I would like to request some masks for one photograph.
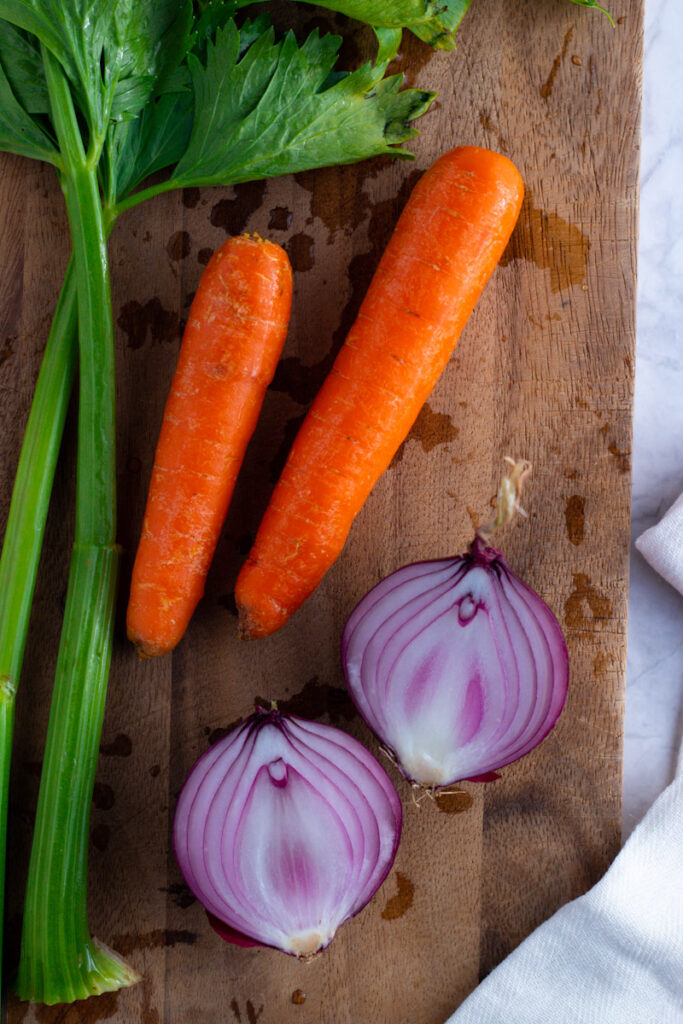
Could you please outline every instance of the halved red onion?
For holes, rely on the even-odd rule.
[[[561,629],[546,603],[510,570],[502,555],[477,535],[468,554],[459,557],[407,565],[382,580],[360,601],[348,620],[342,638],[342,661],[348,687],[356,706],[407,779],[424,787],[442,787],[457,781],[480,778],[525,755],[539,743],[553,727],[565,702],[568,684],[568,656]]]
[[[401,804],[394,787],[383,768],[362,744],[337,728],[260,708],[238,728],[209,749],[195,764],[181,792],[174,819],[174,843],[177,860],[188,886],[206,909],[213,927],[227,940],[239,945],[269,945],[296,956],[309,956],[328,946],[340,924],[360,911],[379,888],[393,862],[401,833]]]

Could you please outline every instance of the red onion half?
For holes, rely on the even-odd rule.
[[[544,738],[556,722],[566,699],[568,683],[568,656],[561,629],[546,603],[510,570],[501,554],[477,535],[468,555],[405,566],[381,581],[361,601],[348,619],[342,638],[342,661],[348,687],[356,706],[407,779],[424,787],[442,787],[459,780],[478,779],[525,755]]]
[[[362,909],[382,883],[393,862],[401,832],[401,804],[390,778],[369,751],[350,735],[330,726],[260,709],[235,730],[209,749],[191,770],[179,798],[174,821],[174,843],[177,860],[188,886],[209,913],[212,925],[224,938],[238,945],[269,945],[296,956],[307,957],[328,946],[339,926]]]

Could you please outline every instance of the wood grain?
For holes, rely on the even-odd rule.
[[[438,54],[407,40],[398,63],[412,83],[439,89],[439,107],[422,121],[415,163],[379,161],[229,189],[170,195],[123,219],[111,241],[115,319],[118,325],[119,529],[125,552],[118,631],[92,822],[90,921],[96,934],[128,956],[146,978],[138,988],[69,1008],[31,1008],[10,998],[8,1024],[58,1022],[288,1024],[438,1024],[530,930],[601,876],[618,849],[628,549],[642,2],[614,0],[615,30],[600,16],[559,0],[475,0],[462,28],[456,54]],[[377,749],[344,693],[337,652],[344,619],[368,587],[403,562],[462,550],[488,506],[506,453],[528,457],[536,467],[526,503],[530,514],[502,539],[509,561],[548,601],[566,630],[572,672],[569,704],[552,736],[494,784],[464,786],[472,800],[415,808],[404,785],[405,832],[394,869],[369,907],[341,930],[328,952],[307,966],[269,950],[239,950],[220,943],[183,884],[169,845],[170,822],[177,793],[195,757],[262,698],[344,727]],[[293,434],[344,336],[415,177],[445,149],[465,142],[500,149],[517,163],[528,188],[520,223],[439,384],[401,450],[358,518],[343,554],[316,594],[279,635],[248,646],[237,642],[232,586]],[[209,253],[231,232],[256,230],[288,245],[296,273],[294,316],[284,359],[264,406],[202,602],[185,640],[170,659],[140,664],[123,638],[123,608],[162,409],[189,303]],[[67,255],[67,236],[60,195],[50,170],[4,157],[0,177],[0,512],[4,518],[40,355]],[[71,421],[59,470],[19,699],[13,782],[9,922],[16,941],[71,533],[74,439]],[[357,32],[347,50],[360,55],[369,37]]]

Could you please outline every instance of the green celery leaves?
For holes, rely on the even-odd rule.
[[[333,164],[347,164],[380,153],[410,154],[390,148],[416,135],[408,122],[426,112],[434,94],[418,90],[399,91],[401,76],[383,79],[386,63],[365,66],[335,81],[330,78],[342,39],[314,31],[300,47],[292,32],[276,43],[272,28],[264,32],[241,57],[240,32],[232,21],[216,33],[215,42],[208,43],[205,64],[194,57],[189,58],[195,101],[194,125],[190,142],[171,178],[176,186],[234,183]]]
[[[42,64],[38,50],[22,32],[6,24],[0,37],[0,150],[6,151],[55,164],[59,164],[59,154],[50,135],[39,122],[49,106],[46,86],[42,72]]]
[[[134,0],[52,0],[0,0],[0,18],[33,35],[57,58],[74,88],[76,101],[89,127],[92,145],[98,154],[110,120],[136,117],[153,92],[159,77],[177,65],[189,47],[193,15],[190,0],[161,0],[142,2]]]
[[[190,138],[193,116],[193,97],[189,88],[185,91],[165,94],[143,111],[137,120],[128,126],[122,143],[116,154],[116,195],[120,198],[128,195],[152,174],[175,165],[186,150]]]
[[[315,4],[365,22],[378,28],[409,29],[422,40],[440,49],[451,50],[455,47],[454,35],[472,0],[379,0],[305,0]]]

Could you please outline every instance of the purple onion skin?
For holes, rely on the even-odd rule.
[[[327,946],[342,923],[359,912],[374,895],[391,868],[400,839],[402,812],[400,800],[384,769],[360,742],[336,728],[271,711],[261,709],[207,751],[193,767],[178,798],[173,835],[176,858],[188,886],[207,911],[211,927],[227,941],[240,946],[269,946],[306,959]]]
[[[460,781],[490,781],[498,777],[497,770],[529,753],[553,728],[565,704],[569,675],[568,651],[559,624],[543,600],[511,571],[502,554],[476,537],[469,553],[455,558],[412,563],[390,574],[365,595],[349,617],[342,636],[341,658],[348,689],[358,710],[407,781],[429,789],[439,789]]]

